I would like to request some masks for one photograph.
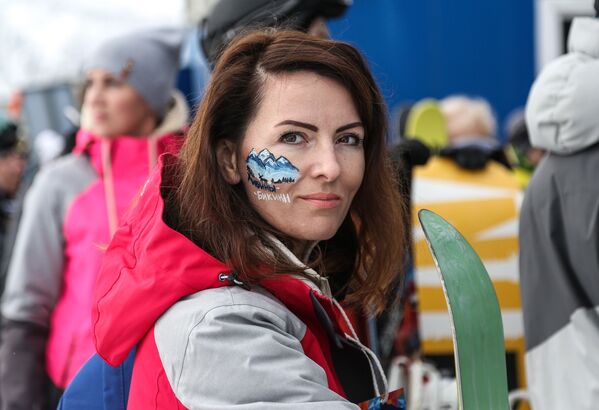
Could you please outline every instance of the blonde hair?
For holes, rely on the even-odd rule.
[[[496,121],[490,105],[487,101],[481,98],[470,98],[466,96],[457,95],[459,96],[451,96],[441,100],[440,105],[441,110],[446,120],[449,138],[453,142],[463,137],[486,137],[494,139],[496,134]]]

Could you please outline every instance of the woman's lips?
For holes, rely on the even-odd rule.
[[[104,121],[108,118],[108,114],[101,112],[96,112],[98,113],[93,113],[92,116],[93,120],[100,122]]]
[[[338,195],[329,193],[315,193],[313,194],[299,196],[299,198],[305,201],[318,208],[332,208],[337,206],[341,203],[341,199]]]

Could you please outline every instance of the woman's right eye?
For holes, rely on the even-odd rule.
[[[109,87],[120,87],[122,84],[123,86],[123,81],[116,78],[111,77],[107,79],[106,78],[105,85]]]
[[[84,89],[86,90],[95,86],[95,85],[103,87],[119,87],[123,85],[124,83],[123,81],[118,79],[118,78],[109,77],[101,80],[87,79],[84,84]]]
[[[305,137],[300,133],[294,132],[291,132],[284,134],[280,137],[280,141],[287,144],[291,144],[295,145],[300,144],[306,141]]]

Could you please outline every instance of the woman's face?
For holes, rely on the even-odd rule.
[[[156,118],[150,107],[140,95],[129,85],[125,81],[102,69],[95,69],[88,72],[84,100],[84,105],[89,123],[85,125],[93,133],[99,136],[110,138],[124,135],[135,136],[147,136],[156,128]]]
[[[301,241],[330,239],[337,231],[347,214],[353,199],[362,182],[365,165],[363,142],[364,129],[350,94],[343,86],[332,80],[310,72],[303,71],[284,75],[269,76],[264,85],[262,102],[256,115],[249,125],[240,146],[234,147],[236,172],[229,171],[229,183],[242,182],[252,207],[271,225],[284,234]]]

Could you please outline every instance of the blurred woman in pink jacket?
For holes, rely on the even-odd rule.
[[[188,110],[182,97],[173,92],[182,34],[179,30],[165,28],[125,35],[107,42],[89,56],[85,64],[86,85],[83,104],[83,120],[73,153],[45,167],[37,176],[27,196],[11,262],[3,301],[0,358],[0,392],[3,409],[22,408],[32,409],[55,408],[56,399],[82,365],[94,352],[91,327],[92,292],[104,251],[118,225],[155,164],[160,153],[177,151],[182,139],[181,132],[187,121]]]

